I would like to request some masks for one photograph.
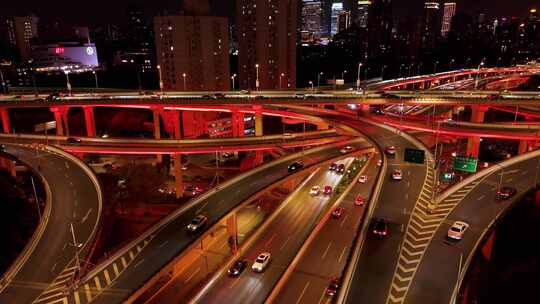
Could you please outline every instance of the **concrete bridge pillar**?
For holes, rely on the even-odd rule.
[[[90,137],[95,137],[96,135],[96,129],[94,113],[94,107],[90,106],[84,106],[83,109],[85,121],[86,131],[87,136]]]
[[[521,154],[527,153],[528,152],[534,150],[535,146],[535,142],[533,141],[520,140],[519,145],[518,151],[518,155]]]
[[[482,106],[471,106],[471,122],[476,123],[483,123],[484,121],[485,113],[488,109],[488,107]],[[467,145],[467,156],[472,156],[478,158],[480,146],[480,137],[474,136],[476,137],[469,137]]]
[[[255,136],[263,136],[263,123],[262,106],[260,105],[256,105],[253,107],[255,111]]]
[[[69,136],[69,132],[68,117],[69,108],[67,107],[54,107],[50,109],[54,114],[56,125],[56,135],[59,136]]]
[[[3,132],[6,133],[11,133],[11,127],[10,122],[9,111],[7,108],[3,108],[1,109],[0,110],[0,116],[2,123]]]
[[[228,242],[230,247],[233,254],[237,254],[236,253],[238,249],[238,240],[237,221],[237,217],[236,212],[234,212],[227,218],[226,222],[227,226]]]
[[[174,173],[175,183],[176,198],[178,198],[183,197],[184,191],[182,169],[182,155],[180,154],[173,154],[173,169]]]
[[[232,111],[231,124],[233,137],[243,137],[244,135],[244,113],[241,112],[237,110]]]

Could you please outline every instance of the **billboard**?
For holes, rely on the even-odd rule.
[[[405,150],[404,159],[405,161],[413,163],[423,164],[425,159],[425,151],[416,149],[406,148]]]
[[[92,43],[63,43],[61,44],[54,44],[40,45],[33,47],[32,56],[34,60],[34,64],[37,69],[46,70],[71,69],[88,68],[94,68],[99,66],[96,46]]]

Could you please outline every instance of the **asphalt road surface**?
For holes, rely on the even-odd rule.
[[[29,253],[26,260],[7,285],[3,286],[0,295],[0,303],[31,303],[36,300],[46,297],[52,300],[63,297],[63,292],[75,272],[74,263],[75,251],[70,226],[71,222],[74,226],[75,234],[78,242],[82,243],[81,252],[81,259],[86,254],[87,244],[92,241],[101,211],[101,202],[98,194],[100,190],[94,184],[86,171],[70,160],[54,153],[33,149],[18,145],[6,144],[6,152],[25,163],[41,174],[50,187],[52,199],[50,214],[44,214],[44,218],[47,222],[43,233]],[[50,289],[51,285],[60,274],[67,280]]]
[[[512,199],[503,201],[496,200],[495,196],[501,179],[501,170],[496,171],[480,181],[456,206],[438,228],[431,241],[421,262],[405,299],[405,303],[450,303],[460,270],[460,257],[463,263],[473,252],[475,245],[479,240],[484,232],[496,218],[516,201],[519,196],[535,186],[540,162],[540,158],[532,158],[505,168],[502,177],[502,186],[510,186],[515,188],[519,191]],[[464,221],[471,225],[460,242],[447,240],[447,231],[455,221]],[[462,272],[467,270],[463,268]]]
[[[218,274],[218,276],[210,285],[205,287],[204,293],[195,299],[195,303],[263,303],[283,273],[295,256],[317,223],[328,206],[329,196],[322,193],[313,197],[309,192],[313,186],[318,185],[322,188],[327,185],[335,187],[341,179],[342,175],[330,172],[324,166],[300,188],[287,198],[283,206],[276,214],[272,221],[253,242],[249,243],[247,249],[245,249],[243,258],[247,259],[249,267],[237,278],[228,277],[225,270]],[[252,272],[250,268],[257,256],[264,251],[272,254],[271,262],[265,271],[261,273]],[[339,163],[350,163],[350,159]]]
[[[289,175],[287,167],[294,160],[279,160],[272,166],[256,170],[251,174],[243,177],[226,187],[217,189],[213,193],[178,215],[173,219],[159,227],[157,231],[126,252],[121,256],[101,268],[79,286],[81,287],[68,297],[78,303],[119,303],[139,288],[150,278],[165,266],[169,262],[198,239],[198,235],[186,232],[186,225],[198,214],[205,214],[209,219],[209,226],[215,223],[241,203],[259,191]],[[312,165],[341,155],[339,146],[329,145],[320,149],[306,150],[304,158],[306,165]],[[360,149],[370,147],[366,141],[359,139],[350,144]]]
[[[368,206],[380,167],[376,164],[381,158],[381,154],[375,154],[369,162],[365,170],[362,174],[368,176],[368,182],[364,184],[356,183],[339,205],[345,209],[345,214],[339,219],[330,218],[309,246],[275,299],[275,303],[297,303],[312,304],[328,303],[333,299],[325,293],[327,287],[333,278],[340,278],[348,260],[351,249],[355,246],[354,241]],[[366,203],[362,206],[356,206],[354,202],[358,195],[365,199]]]

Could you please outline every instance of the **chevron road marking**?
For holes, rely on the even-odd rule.
[[[460,189],[448,197],[433,209],[429,208],[432,196],[433,173],[430,165],[428,163],[427,170],[424,184],[410,217],[402,243],[391,286],[387,297],[386,304],[400,304],[404,303],[409,288],[430,242],[442,223],[444,222],[450,213],[483,179],[475,181]]]

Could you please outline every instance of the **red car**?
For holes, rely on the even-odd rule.
[[[336,207],[332,213],[332,216],[335,218],[340,218],[344,212],[344,208],[342,207],[337,207],[337,209]]]
[[[355,205],[357,206],[361,206],[365,204],[365,199],[360,195],[358,195],[355,200]]]
[[[324,187],[324,194],[329,195],[332,193],[332,187],[328,185]]]

